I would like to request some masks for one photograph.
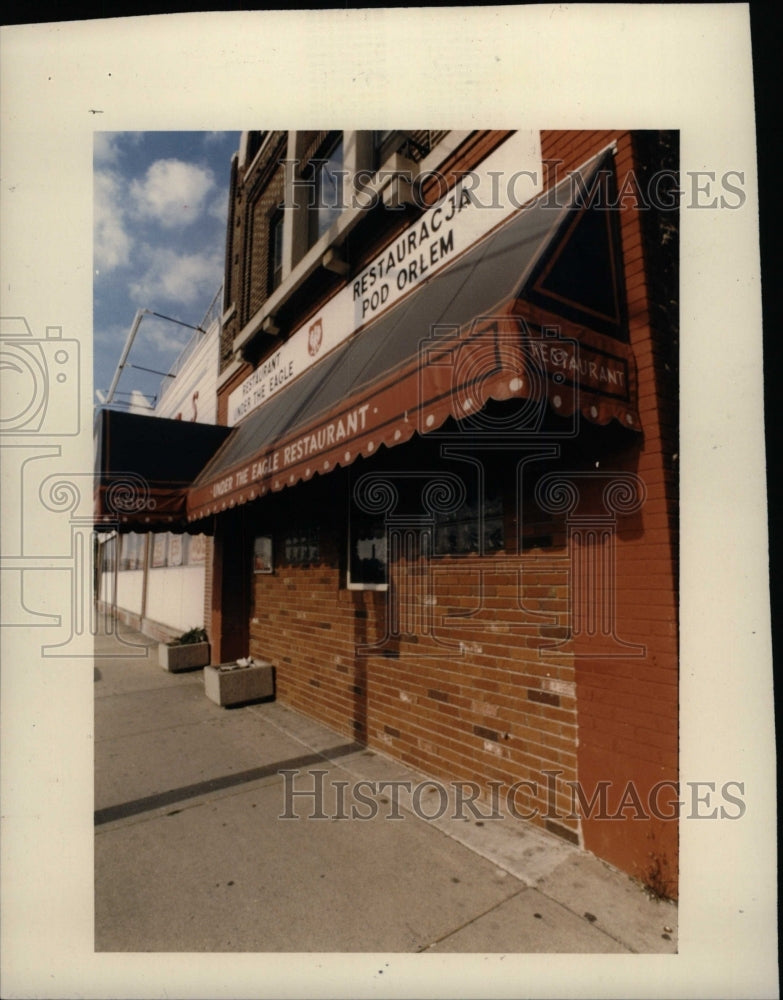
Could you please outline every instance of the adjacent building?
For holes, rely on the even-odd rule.
[[[208,538],[202,531],[182,532],[183,507],[171,503],[171,496],[186,487],[227,433],[217,426],[217,387],[220,320],[210,310],[163,380],[153,405],[142,397],[144,405],[131,405],[127,411],[105,408],[97,416],[96,437],[103,517],[98,522],[99,531],[96,563],[98,606],[152,637],[165,642],[187,631],[206,626],[209,611],[205,604]],[[133,508],[142,495],[149,509],[141,519]],[[122,507],[133,496],[129,510]]]
[[[108,500],[118,462],[103,449],[100,517],[119,519],[119,532],[154,529],[185,540],[203,537],[204,606],[214,663],[251,655],[274,663],[278,699],[434,777],[479,789],[479,801],[577,843],[670,896],[677,894],[678,660],[677,615],[677,135],[664,131],[247,131],[233,161],[215,395],[217,425],[175,450],[191,463],[151,491],[140,453],[136,470],[146,483],[111,507]]]

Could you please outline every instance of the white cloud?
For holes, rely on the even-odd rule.
[[[207,197],[215,187],[214,175],[211,170],[175,159],[161,159],[150,165],[143,181],[133,180],[129,191],[136,210],[142,218],[153,219],[165,228],[174,228],[189,225],[198,219],[203,210]]]
[[[107,165],[116,163],[120,157],[120,152],[117,133],[103,132],[96,132],[94,135],[94,143],[93,150],[95,163]]]
[[[227,221],[228,213],[228,191],[224,189],[217,197],[213,198],[209,205],[207,210],[210,217],[217,219],[225,229]]]
[[[147,247],[145,255],[147,270],[139,280],[130,284],[129,291],[132,298],[141,306],[151,308],[160,307],[160,303],[171,303],[189,307],[201,307],[206,308],[222,280],[222,259],[219,253],[182,254],[170,249]]]
[[[103,348],[112,348],[116,346],[116,353],[119,357],[121,347],[128,332],[133,317],[131,316],[126,323],[120,322],[113,323],[105,326],[95,325],[93,328],[93,344]],[[111,354],[110,350],[103,353]]]
[[[111,171],[95,171],[94,178],[94,263],[97,271],[109,272],[129,263],[132,240],[126,229],[124,205],[125,187],[120,177]]]
[[[219,143],[223,140],[228,133],[225,131],[208,131],[204,133],[204,145],[207,146]]]
[[[170,364],[174,359],[187,344],[194,332],[185,327],[151,316],[146,316],[141,326],[139,336],[139,345],[145,349],[153,348],[167,359],[165,363],[161,361],[160,364]],[[187,316],[182,316],[183,320],[187,322]]]
[[[139,145],[144,140],[144,132],[95,132],[93,141],[94,164],[107,166],[116,165],[128,149]]]

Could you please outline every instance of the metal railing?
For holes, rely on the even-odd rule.
[[[193,334],[162,379],[157,397],[157,406],[161,402],[168,389],[172,387],[177,376],[193,353],[209,332],[212,326],[219,321],[222,313],[222,296],[223,288],[222,283],[212,299],[208,308]]]

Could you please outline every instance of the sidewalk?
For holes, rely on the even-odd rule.
[[[414,790],[425,778],[274,701],[225,710],[204,697],[202,671],[171,675],[157,665],[157,644],[120,625],[120,636],[96,637],[95,685],[95,951],[400,952],[676,953],[677,906],[651,899],[627,877],[592,856],[526,823],[443,817],[429,821],[414,814],[403,789],[396,810],[392,791],[374,797],[378,814],[369,819],[339,818],[353,810],[365,816],[373,809],[350,792],[357,781],[410,781]],[[289,791],[310,792],[322,782],[322,819],[306,818],[317,811],[313,794],[285,795]],[[438,812],[427,788],[419,800],[429,816]]]

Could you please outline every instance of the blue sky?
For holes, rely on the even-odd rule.
[[[94,147],[94,387],[104,393],[109,387],[137,309],[147,309],[195,326],[201,321],[223,279],[226,217],[231,156],[239,147],[240,132],[96,132]],[[166,372],[194,331],[152,316],[144,316],[128,360],[131,364]],[[117,388],[116,402],[127,401],[134,390],[152,397],[160,392],[161,376],[126,367]]]

